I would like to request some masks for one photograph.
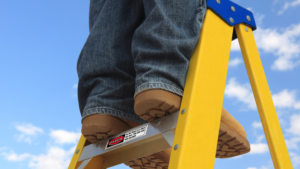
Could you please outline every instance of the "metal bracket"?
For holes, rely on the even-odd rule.
[[[232,26],[234,26],[241,23],[244,23],[248,25],[254,30],[257,28],[256,25],[254,18],[253,13],[245,8],[242,7],[229,0],[207,0],[207,7],[210,9],[220,17],[228,24]]]
[[[172,148],[173,147],[173,143],[175,135],[174,134],[172,131],[166,131],[168,132],[163,132],[162,134],[165,139],[169,144]]]
[[[253,14],[253,13],[245,8],[244,8],[229,0],[207,0],[207,7],[210,9],[223,20],[228,24],[231,26],[233,26],[243,23],[250,26],[254,32],[257,28]],[[235,30],[234,32],[233,30],[233,35],[232,40],[236,39],[237,37]]]

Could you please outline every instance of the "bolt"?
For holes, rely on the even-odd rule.
[[[251,19],[249,15],[247,15],[247,20],[250,21],[251,21]]]
[[[76,154],[78,154],[80,150],[81,149],[77,149],[76,152]]]
[[[216,0],[219,5],[221,3],[220,0]]]
[[[231,23],[234,23],[234,19],[232,18],[230,18]]]
[[[183,109],[181,112],[181,114],[184,114],[186,111],[186,109]]]
[[[160,125],[161,121],[159,120],[158,119],[155,123],[157,126]]]
[[[245,28],[246,32],[248,32],[248,28],[246,26]]]
[[[179,146],[177,143],[174,147],[174,150],[176,150],[180,147]]]
[[[235,11],[235,7],[233,6],[232,5],[231,9],[234,13]]]

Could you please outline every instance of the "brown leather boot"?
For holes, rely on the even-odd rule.
[[[112,116],[104,114],[96,114],[86,117],[82,122],[82,130],[81,130],[83,135],[88,141],[92,143],[96,143],[103,139],[107,138],[107,137],[115,135],[134,127],[138,126],[141,124],[132,121],[121,118],[119,118]]]
[[[148,90],[137,95],[135,99],[135,103],[134,107],[136,114],[140,116],[143,120],[151,121],[161,117],[177,111],[180,109],[181,97],[168,91],[162,90],[152,89],[154,90]],[[223,108],[222,111],[221,121],[220,125],[218,142],[216,156],[218,158],[227,158],[236,156],[250,152],[250,145],[247,139],[246,133],[244,129],[240,123],[235,119]],[[125,164],[133,168],[138,169],[143,169],[148,167],[152,167],[158,169],[167,169],[171,152],[171,147],[170,149],[154,154],[151,156],[145,157],[130,161]]]

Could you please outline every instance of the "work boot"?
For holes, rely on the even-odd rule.
[[[122,118],[118,118],[110,115],[102,114],[96,114],[86,117],[82,122],[82,134],[88,141],[92,143],[96,143],[106,138],[120,133],[129,129],[141,125],[138,123],[134,122]]]
[[[83,136],[87,139],[87,143],[85,145],[89,145],[89,142],[95,144],[102,140],[106,138],[120,133],[129,129],[140,125],[139,123],[133,122],[132,121],[104,114],[95,114],[87,117],[83,120],[82,125],[82,132]],[[158,153],[156,153],[150,156],[141,158],[142,162],[138,159],[134,160],[134,162],[138,165],[142,166],[143,165],[147,165],[146,160],[156,161],[155,162],[155,166],[157,163],[161,166],[168,166],[170,156],[171,152],[171,148]],[[126,164],[133,168],[136,168],[136,166],[132,164],[131,160],[130,162],[124,163]]]
[[[180,96],[164,90],[152,89],[154,90],[148,90],[139,94],[135,98],[135,103],[134,107],[136,114],[140,116],[143,120],[152,121],[163,116],[176,112],[180,109],[181,100]],[[244,129],[240,123],[235,119],[223,108],[222,111],[218,142],[216,156],[218,158],[227,158],[236,156],[250,152],[250,145],[247,139],[246,133]],[[130,161],[125,164],[135,169],[143,169],[148,167],[152,167],[158,169],[167,169],[171,152],[171,147],[170,149],[154,154],[151,156],[145,157]]]

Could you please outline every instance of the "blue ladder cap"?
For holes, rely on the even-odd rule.
[[[228,24],[231,26],[234,26],[241,23],[247,24],[249,26],[254,30],[256,30],[256,24],[254,18],[253,13],[245,8],[244,8],[229,0],[207,0],[207,7],[210,9],[220,17]],[[233,10],[234,8],[234,12]]]

